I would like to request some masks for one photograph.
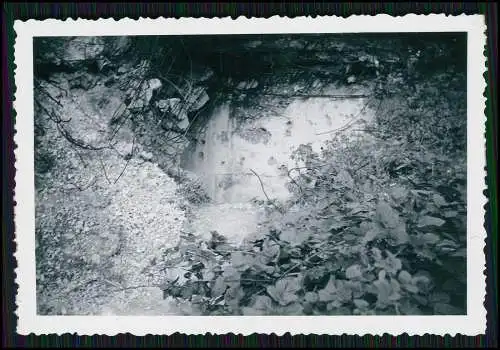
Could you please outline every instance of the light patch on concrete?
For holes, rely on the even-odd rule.
[[[198,231],[208,234],[213,229],[237,242],[244,236],[255,233],[259,220],[259,208],[249,202],[255,198],[261,200],[271,199],[286,200],[291,196],[286,184],[290,181],[287,170],[305,165],[291,158],[292,152],[302,145],[311,145],[314,152],[320,152],[323,144],[338,132],[348,136],[352,127],[373,117],[373,111],[366,107],[367,98],[358,98],[338,99],[319,97],[312,98],[298,98],[289,105],[282,115],[276,115],[271,111],[262,117],[247,123],[237,133],[235,121],[231,116],[229,105],[223,105],[215,111],[206,129],[205,143],[197,146],[194,155],[203,154],[203,158],[192,159],[190,170],[200,176],[212,201],[207,207],[201,209],[196,218],[194,224]],[[337,89],[328,91],[333,95],[348,94]],[[272,135],[266,138],[259,138],[256,131]],[[251,137],[252,131],[256,137]]]

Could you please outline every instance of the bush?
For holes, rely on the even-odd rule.
[[[183,283],[171,283],[164,293],[190,300],[199,314],[220,315],[299,315],[464,314],[466,310],[466,167],[465,144],[466,127],[464,74],[453,74],[441,71],[427,76],[425,81],[418,81],[414,89],[408,85],[395,89],[390,80],[377,108],[377,121],[366,130],[374,137],[358,140],[347,140],[340,137],[324,146],[321,154],[315,154],[308,145],[302,145],[293,155],[307,164],[290,184],[295,194],[292,200],[277,207],[268,202],[269,220],[261,239],[240,247],[228,247],[225,242],[194,242],[181,252],[190,267]],[[398,95],[391,94],[391,89],[398,90]]]

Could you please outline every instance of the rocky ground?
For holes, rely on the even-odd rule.
[[[124,125],[113,139],[114,147],[100,150],[86,150],[72,144],[60,134],[55,124],[48,121],[44,126],[45,133],[37,147],[39,160],[49,160],[53,167],[38,176],[37,211],[37,269],[39,312],[46,314],[98,314],[104,312],[130,311],[137,300],[152,300],[152,293],[162,300],[161,290],[157,288],[147,289],[138,287],[161,284],[163,275],[159,272],[153,273],[148,269],[161,263],[163,249],[173,246],[179,241],[179,232],[184,222],[183,199],[177,195],[177,183],[150,160],[152,156],[135,138],[129,125]],[[97,85],[86,90],[68,88],[68,95],[58,97],[61,117],[69,120],[64,126],[73,137],[97,148],[106,143],[110,132],[108,126],[113,115],[123,102],[119,89]],[[67,79],[61,76],[53,78],[62,87]],[[58,93],[54,87],[46,85],[46,91],[52,94]]]

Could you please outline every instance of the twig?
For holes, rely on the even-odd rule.
[[[88,284],[98,281],[100,279],[95,278],[91,278],[73,287],[66,289],[65,293],[68,294],[78,289],[83,287]]]
[[[106,279],[103,279],[104,282],[109,284],[113,286],[113,287],[122,288],[124,288],[121,285],[115,282],[110,281]]]
[[[98,150],[102,150],[107,148],[107,146],[103,146],[99,147],[93,146],[86,143],[73,137],[61,124],[61,122],[56,122],[57,128],[58,130],[66,139],[68,141],[74,145],[84,149],[97,151]]]
[[[286,94],[278,93],[264,92],[263,95],[278,96],[283,97],[287,97],[294,98],[292,97],[314,98],[322,98],[343,99],[349,99],[364,98],[371,97],[371,95],[361,94],[357,95],[357,94],[347,95],[343,95],[315,94]]]
[[[366,162],[366,163],[361,165],[353,171],[355,173],[360,170],[364,168],[370,164],[372,163],[370,162]]]
[[[265,196],[269,202],[271,201],[266,192],[265,193],[265,189],[262,181],[259,175],[252,169],[249,170],[257,177],[259,181],[263,192]]]
[[[364,106],[353,119],[342,126],[338,128],[324,132],[318,133],[316,133],[317,136],[326,134],[339,132],[344,130],[348,128],[356,122],[357,122],[360,117],[366,109],[371,101],[373,100],[371,99],[367,101]]]
[[[152,284],[150,285],[140,285],[134,286],[124,287],[117,289],[113,290],[113,292],[117,292],[134,289],[147,288],[160,288],[164,286],[163,284]]]
[[[111,184],[111,182],[108,176],[104,165],[102,160],[100,156],[98,158],[102,169],[105,177],[108,183]]]
[[[287,275],[289,273],[298,267],[304,264],[310,260],[312,258],[322,253],[323,252],[320,248],[330,242],[329,240],[326,240],[317,247],[318,251],[315,253],[309,256],[304,260],[300,261],[296,264],[281,274],[277,279],[277,280],[281,279]],[[339,242],[336,243],[339,244],[343,242],[341,241]]]
[[[126,163],[123,169],[119,175],[114,182],[115,185],[125,171],[129,163],[132,158],[131,156],[126,162]],[[133,153],[135,145],[135,135],[133,139],[131,153]]]
[[[62,104],[57,100],[43,87],[41,85],[38,81],[35,80],[35,82],[37,86],[38,87],[40,92],[41,92],[60,107],[62,107]]]

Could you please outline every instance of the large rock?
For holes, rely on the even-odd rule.
[[[207,67],[195,66],[190,73],[190,79],[192,84],[200,83],[208,81],[209,79],[213,77],[215,73],[214,72],[211,68]]]
[[[190,124],[188,119],[187,118],[177,123],[177,128],[178,126],[179,130],[184,131],[188,128]]]
[[[213,74],[215,74],[213,70],[209,68],[205,68],[204,72],[201,75],[198,80],[199,82],[203,82],[207,81],[215,75]]]
[[[94,84],[94,77],[87,73],[82,73],[76,77],[68,80],[69,88],[72,89],[78,89],[89,90]]]
[[[75,68],[94,60],[101,56],[105,48],[105,46],[102,37],[77,37],[67,42],[64,48],[62,59],[65,65]]]
[[[169,99],[159,100],[156,104],[158,108],[163,115],[163,119],[177,121],[182,122],[188,118],[185,106],[182,102],[180,98],[171,98]]]
[[[243,90],[248,90],[257,88],[259,84],[258,83],[254,78],[253,80],[247,81],[243,81],[239,83],[236,87],[236,89]]]
[[[110,56],[117,56],[122,55],[128,51],[131,45],[131,38],[127,36],[121,36],[119,37],[110,37],[106,38],[106,54]]]
[[[162,84],[160,80],[156,78],[150,80],[143,83],[141,87],[141,91],[136,99],[132,101],[128,107],[130,110],[136,112],[141,111],[145,108],[149,106],[151,100],[153,95],[153,92],[161,88]]]
[[[193,112],[197,111],[203,107],[210,99],[204,87],[197,87],[195,88],[194,88],[189,96],[187,96],[186,105],[188,106],[188,110],[189,112]]]
[[[105,72],[112,68],[113,66],[112,62],[109,59],[105,58],[101,58],[96,61],[99,72]]]

